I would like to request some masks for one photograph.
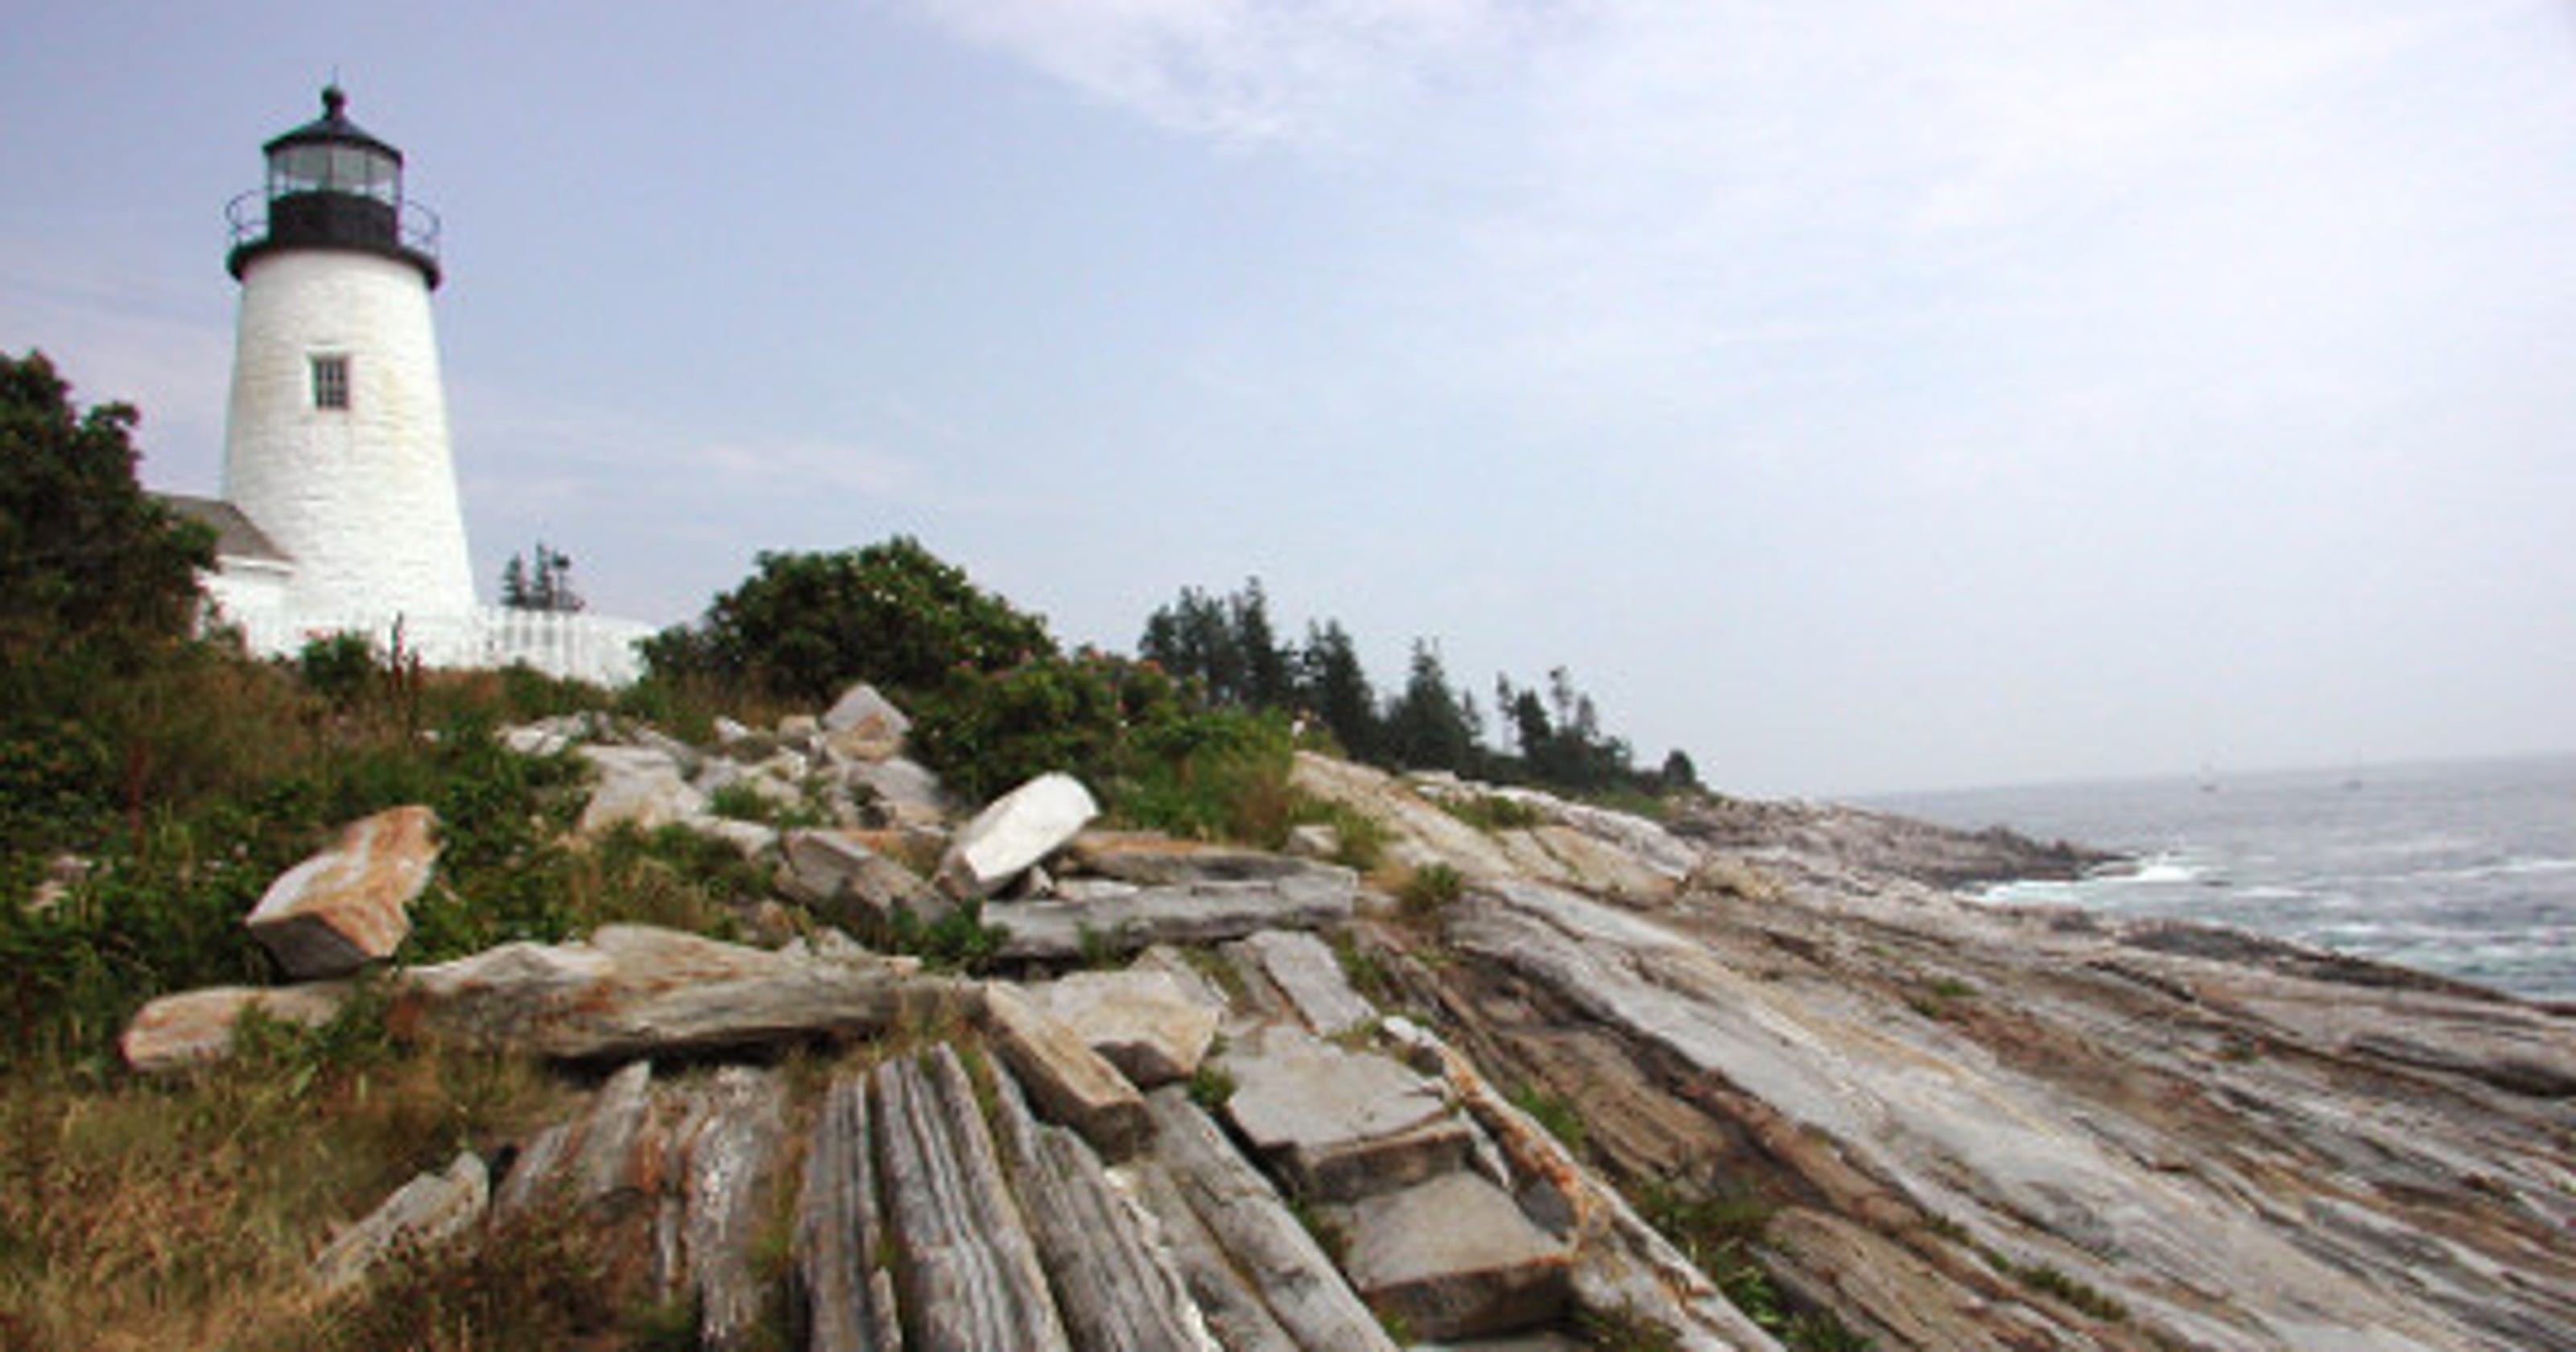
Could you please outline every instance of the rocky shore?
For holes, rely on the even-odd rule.
[[[473,1227],[569,1209],[618,1256],[603,1281],[694,1308],[702,1346],[849,1349],[1778,1349],[2576,1349],[2576,1019],[2492,993],[2220,930],[1972,903],[1957,885],[2094,868],[2105,856],[1997,833],[1966,835],[1854,809],[1709,800],[1657,821],[1521,790],[1395,776],[1301,752],[1294,785],[1373,837],[1379,857],[1353,869],[1351,841],[1310,829],[1282,855],[1090,829],[1081,785],[1045,783],[968,818],[902,753],[900,714],[854,695],[840,710],[702,750],[584,723],[519,730],[531,754],[579,747],[603,772],[585,826],[673,821],[721,836],[775,872],[768,944],[734,944],[633,925],[390,975],[391,1018],[403,1034],[519,1046],[596,1085],[581,1109],[532,1138],[479,1143],[316,1245],[315,1282],[342,1285]],[[311,979],[292,986],[175,995],[144,1010],[124,1043],[137,1068],[168,1073],[223,1055],[241,1010],[316,1022],[348,1000],[347,971],[400,943],[400,909],[435,849],[409,821],[352,832],[332,889],[261,906]],[[978,900],[1002,936],[997,976],[941,975],[852,937]],[[707,815],[707,796],[725,786],[821,802],[832,824],[788,832]]]

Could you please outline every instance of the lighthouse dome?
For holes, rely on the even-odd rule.
[[[364,130],[347,116],[347,95],[335,83],[322,91],[323,116],[269,140],[263,147],[267,169],[263,187],[240,196],[228,208],[234,239],[227,267],[237,279],[261,256],[285,248],[327,248],[379,254],[413,265],[433,289],[441,281],[437,255],[438,219],[427,207],[407,199],[403,186],[403,155],[396,147]]]

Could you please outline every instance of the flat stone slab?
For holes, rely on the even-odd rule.
[[[120,1051],[131,1068],[143,1074],[157,1074],[220,1061],[232,1054],[235,1028],[245,1011],[256,1010],[268,1018],[305,1027],[319,1027],[337,1016],[351,992],[347,983],[329,982],[285,987],[215,987],[156,998],[138,1011],[119,1041]]]
[[[1479,1174],[1459,1172],[1361,1200],[1334,1213],[1350,1241],[1343,1269],[1371,1307],[1399,1316],[1414,1335],[1432,1338],[1464,1338],[1509,1332],[1548,1323],[1562,1314],[1570,1291],[1568,1247],[1532,1223],[1505,1192]]]
[[[1263,931],[1229,946],[1228,952],[1253,965],[1282,994],[1302,1022],[1313,1031],[1326,1037],[1374,1023],[1378,1011],[1352,988],[1330,946],[1309,931]]]
[[[1134,969],[1112,972],[1078,972],[1025,991],[1029,998],[1066,1026],[1142,1090],[1191,1077],[1206,1054],[1220,1023],[1220,1011],[1201,1002],[1170,973],[1156,969]]]
[[[1106,953],[1125,955],[1159,943],[1204,945],[1240,938],[1266,929],[1313,929],[1342,922],[1352,915],[1358,879],[1349,869],[1324,868],[1263,882],[1212,882],[1174,887],[1155,887],[1085,900],[1047,900],[1004,903],[987,909],[985,919],[1006,928],[1001,955],[1011,959],[1066,960]]]
[[[1269,1025],[1253,1032],[1223,1055],[1222,1064],[1237,1086],[1224,1111],[1243,1136],[1305,1196],[1320,1201],[1346,1201],[1403,1187],[1462,1167],[1470,1147],[1470,1130],[1454,1113],[1440,1086],[1384,1056],[1341,1049],[1291,1025]]]

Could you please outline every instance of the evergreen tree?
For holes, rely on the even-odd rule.
[[[504,567],[501,583],[501,604],[506,608],[569,613],[581,611],[587,605],[571,584],[571,558],[540,541],[535,544],[533,568],[521,555],[513,555]]]
[[[1415,639],[1406,686],[1390,708],[1386,719],[1390,749],[1397,762],[1411,769],[1470,770],[1476,759],[1477,721],[1472,704],[1450,687],[1437,647],[1428,639]]]
[[[1328,620],[1319,625],[1309,622],[1306,639],[1297,661],[1297,699],[1303,707],[1321,719],[1347,753],[1362,760],[1376,760],[1384,756],[1384,742],[1375,697],[1349,635],[1337,621]]]
[[[1293,703],[1296,695],[1291,656],[1278,642],[1267,611],[1265,594],[1257,576],[1228,601],[1232,637],[1242,667],[1242,702],[1256,708],[1285,709]]]

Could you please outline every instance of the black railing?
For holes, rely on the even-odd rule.
[[[437,260],[441,222],[435,211],[409,198],[394,204],[351,194],[291,194],[276,201],[293,202],[300,198],[346,198],[350,203],[381,208],[392,216],[391,238],[380,242],[405,252],[416,254],[433,263]],[[264,190],[254,189],[233,198],[225,207],[232,249],[235,253],[270,242],[272,200]],[[299,237],[278,242],[306,242]]]

